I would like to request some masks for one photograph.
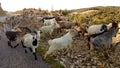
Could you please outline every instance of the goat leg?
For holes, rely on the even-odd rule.
[[[25,53],[28,53],[26,49],[26,45],[25,47],[23,41],[21,41],[22,46],[25,50]]]
[[[12,49],[13,48],[10,41],[8,41],[8,47],[9,45]]]
[[[32,48],[29,48],[30,52],[32,52]]]
[[[37,56],[35,52],[33,53],[35,60],[37,60]]]
[[[15,46],[13,47],[15,48],[20,45],[18,44]]]

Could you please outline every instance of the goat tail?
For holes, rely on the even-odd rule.
[[[49,40],[48,43],[50,46],[52,44],[52,40]]]

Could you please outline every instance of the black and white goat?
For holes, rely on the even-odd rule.
[[[28,33],[23,36],[22,45],[24,49],[25,47],[25,53],[27,53],[27,48],[29,48],[32,53],[33,51],[33,53],[35,60],[37,60],[36,51],[37,46],[38,48],[40,37],[40,33],[42,32],[38,31],[36,31],[32,34],[33,33]]]
[[[107,25],[103,24],[99,24],[101,25],[92,25],[89,27],[88,27],[87,31],[88,35],[96,34],[101,33],[107,30]]]
[[[21,42],[22,38],[25,34],[33,32],[27,27],[19,27],[17,26],[15,27],[9,31],[7,31],[5,32],[6,36],[8,39],[8,44],[12,49],[13,47],[11,44],[11,43],[15,41],[17,43],[16,46],[14,46],[15,49],[19,44]]]
[[[87,35],[98,34],[110,29],[112,27],[112,23],[106,24],[101,24],[93,25],[89,26],[88,24],[84,23],[80,26],[80,32],[82,35],[82,36],[86,35],[84,34],[87,33]]]
[[[56,18],[54,17],[44,17],[40,20],[43,22],[44,26],[47,26],[52,24],[57,23]]]

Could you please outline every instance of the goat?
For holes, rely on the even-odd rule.
[[[54,24],[46,26],[42,26],[40,29],[43,33],[43,35],[49,34],[51,36],[53,31],[55,31],[53,30],[60,27],[60,25],[56,23],[54,23]]]
[[[27,53],[27,50],[26,49],[29,48],[31,52],[33,52],[34,58],[35,58],[35,60],[37,60],[37,56],[36,56],[36,49],[38,47],[38,43],[40,39],[40,34],[42,32],[38,31],[33,33],[32,35],[31,33],[28,33],[23,36],[23,40],[21,41],[23,48],[25,48],[25,53]],[[34,34],[34,35],[33,35]]]
[[[71,38],[78,34],[76,30],[72,29],[68,32],[68,33],[61,37],[60,38],[56,38],[52,40],[49,40],[48,43],[50,46],[48,50],[44,56],[44,60],[47,56],[48,55],[57,50],[63,49],[66,48],[71,48],[72,46],[73,39]]]
[[[5,34],[9,41],[8,42],[8,47],[9,45],[12,49],[13,47],[13,45],[12,47],[11,42],[16,41],[18,43],[16,44],[18,45],[14,46],[15,49],[15,47],[19,45],[20,39],[20,37],[17,37],[20,35],[21,31],[19,28],[15,28],[17,29],[12,29],[12,31],[6,31],[6,33]]]
[[[7,37],[9,41],[8,40],[8,44],[12,49],[13,47],[13,45],[12,47],[11,42],[18,40],[17,39],[18,34],[19,36],[19,32],[9,31],[7,31],[6,34]],[[15,45],[18,46],[20,44]]]
[[[39,21],[43,22],[44,26],[50,25],[54,23],[58,23],[57,22],[55,17],[44,17]]]
[[[112,26],[109,30],[97,35],[96,34],[91,36],[88,41],[89,41],[90,47],[90,49],[94,49],[96,47],[102,47],[102,46],[106,48],[110,48],[110,47],[112,44],[112,37],[116,36],[117,31],[118,33],[118,27],[117,29],[118,25],[117,27],[118,23],[112,23]]]
[[[45,26],[50,25],[54,23],[58,23],[57,22],[55,19],[55,18],[51,19],[46,19],[48,20],[44,19],[44,24]]]
[[[107,30],[107,26],[103,24],[99,24],[101,25],[93,25],[89,27],[88,27],[87,31],[88,35],[96,34],[101,33]]]
[[[102,33],[103,32],[110,29],[112,27],[112,23],[108,24],[109,25],[104,24],[94,25],[89,26],[89,25],[85,23],[84,25],[84,23],[80,26],[80,30],[79,33],[81,33],[83,37],[85,34],[86,33],[89,35]]]

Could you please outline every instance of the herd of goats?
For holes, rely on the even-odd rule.
[[[108,24],[90,25],[89,25],[85,23],[81,24],[82,25],[76,26],[79,25],[69,20],[62,20],[62,18],[59,22],[56,18],[57,17],[37,17],[39,18],[34,17],[34,14],[32,17],[32,14],[25,14],[21,16],[12,17],[8,19],[7,18],[5,24],[4,22],[2,27],[3,29],[3,31],[8,40],[8,46],[12,47],[10,48],[15,48],[19,45],[21,44],[25,50],[25,53],[27,53],[27,49],[28,49],[33,53],[35,60],[37,60],[36,51],[37,47],[43,42],[40,42],[42,35],[45,39],[46,38],[50,37],[49,41],[48,39],[48,44],[50,45],[48,51],[45,53],[44,58],[44,59],[48,57],[47,56],[53,53],[58,50],[60,50],[66,48],[66,50],[70,50],[72,48],[73,38],[79,37],[82,36],[87,36],[89,50],[93,50],[93,49],[102,47],[107,48],[111,48],[112,46],[112,37],[115,37],[117,33],[120,28],[120,26],[118,22],[114,21]],[[58,34],[65,30],[66,30],[67,33],[60,37],[54,38],[51,36],[55,35],[52,33],[56,30],[57,31],[56,33]],[[16,45],[12,45],[12,42],[16,41]],[[2,32],[2,28],[1,31]],[[32,27],[33,26],[35,27]],[[67,30],[68,29],[70,30]]]

